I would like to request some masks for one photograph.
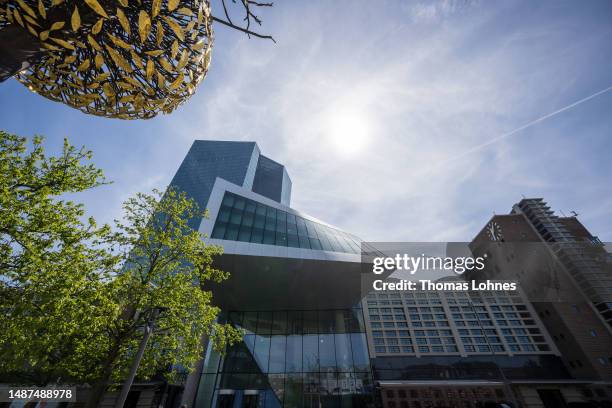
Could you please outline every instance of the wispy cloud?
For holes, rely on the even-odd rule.
[[[293,181],[293,207],[371,240],[469,240],[494,212],[506,212],[523,195],[544,196],[557,208],[578,210],[596,234],[610,234],[612,222],[603,208],[612,198],[609,186],[612,164],[606,157],[612,146],[609,138],[611,93],[605,92],[585,98],[596,89],[603,89],[611,83],[609,46],[612,36],[608,22],[612,4],[593,1],[588,9],[573,2],[544,2],[536,10],[530,2],[481,2],[455,1],[421,2],[310,2],[278,3],[265,16],[265,31],[274,33],[278,44],[247,39],[218,27],[211,71],[193,99],[173,115],[142,124],[78,121],[66,113],[48,115],[48,123],[72,123],[72,133],[82,133],[116,184],[86,197],[98,214],[117,212],[120,200],[132,192],[168,183],[193,139],[256,140],[265,154],[286,164]],[[367,135],[353,147],[350,135],[339,135],[337,117],[354,118],[353,131]],[[10,124],[17,123],[5,112],[1,119]],[[25,104],[47,111],[49,106]]]

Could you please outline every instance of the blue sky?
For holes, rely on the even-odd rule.
[[[93,117],[35,95],[13,80],[0,84],[0,121],[2,129],[25,136],[46,135],[49,150],[57,152],[64,136],[95,151],[94,161],[114,183],[79,196],[96,219],[107,222],[121,215],[121,202],[136,192],[166,187],[194,139],[255,140],[265,155],[286,164],[293,183],[292,206],[371,241],[469,241],[494,213],[507,213],[522,195],[544,197],[556,210],[580,212],[580,220],[603,240],[612,241],[612,90],[504,138],[498,137],[612,85],[612,2],[608,1],[380,1],[316,1],[279,3],[262,13],[265,31],[273,34],[279,43],[250,39],[217,25],[211,70],[194,97],[174,113],[146,121],[122,121]]]

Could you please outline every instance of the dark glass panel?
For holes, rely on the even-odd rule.
[[[326,251],[333,251],[333,249],[330,243],[329,242],[327,235],[319,231],[319,233],[318,234],[322,249]]]
[[[321,250],[322,248],[319,240],[315,238],[310,238],[309,241],[312,249],[315,250]]]
[[[339,244],[337,239],[336,238],[333,234],[328,234],[327,236],[329,240],[330,244],[335,252],[343,252],[342,249],[342,248]]]
[[[281,373],[285,372],[285,364],[286,342],[286,336],[276,335],[271,337],[270,355],[269,372],[272,373]]]
[[[235,199],[234,195],[230,193],[226,193],[223,199],[222,204],[225,206],[229,206],[229,207],[233,206],[233,205]]]
[[[195,406],[211,406],[212,400],[217,374],[203,374],[200,379],[196,398],[195,402]]]
[[[321,388],[320,405],[321,408],[339,408],[340,400],[341,399],[338,384],[337,376],[335,372],[322,372],[320,375],[320,386]]]
[[[243,322],[241,327],[248,333],[253,334],[256,332],[257,324],[257,312],[245,312]]]
[[[264,376],[260,374],[250,373],[224,373],[221,377],[220,388],[227,389],[241,390],[242,389],[259,389],[264,388],[267,382]]]
[[[242,212],[234,209],[231,214],[230,219],[230,223],[233,224],[240,225],[242,218]]]
[[[272,231],[268,230],[264,231],[264,238],[263,242],[264,244],[275,245],[276,241],[275,237],[276,235],[274,231]]]
[[[253,228],[250,240],[250,242],[257,243],[261,243],[263,239],[263,230],[259,228]]]
[[[254,215],[250,213],[244,213],[242,222],[242,226],[245,226],[252,227],[254,222]]]
[[[355,307],[346,313],[351,315],[346,318],[349,320],[348,325],[350,332],[365,332],[365,325],[363,319],[363,309]]]
[[[249,242],[250,240],[251,232],[251,228],[249,227],[243,226],[241,227],[240,228],[238,237],[238,241]]]
[[[295,224],[287,223],[287,232],[288,234],[297,235],[297,227]]]
[[[265,225],[265,217],[260,215],[256,215],[255,217],[253,226],[256,228],[258,228],[263,229]]]
[[[266,312],[260,311],[258,313],[257,334],[264,334],[269,335],[272,331],[272,312]]]
[[[238,225],[230,224],[229,224],[226,230],[224,238],[226,240],[237,240],[238,234],[238,229],[239,231]]]
[[[279,221],[286,222],[287,220],[287,213],[283,211],[279,210],[277,210],[277,220]]]
[[[347,243],[345,238],[341,236],[337,231],[336,233],[336,237],[338,242],[340,246],[340,252],[351,252],[350,247]]]
[[[351,348],[353,360],[353,364],[356,371],[369,371],[369,354],[368,354],[366,338],[364,333],[350,333],[351,344]]]
[[[337,366],[336,361],[334,341],[334,334],[319,334],[319,358],[320,370],[326,372],[331,370],[335,371]]]
[[[302,358],[303,364],[303,371],[306,372],[319,371],[319,357],[318,344],[319,342],[318,335],[315,334],[303,335],[303,353]]]
[[[292,214],[288,213],[287,214],[287,222],[291,224],[296,224],[296,216]]]
[[[265,226],[265,230],[275,231],[276,229],[276,222],[275,218],[266,217]]]
[[[287,239],[287,235],[284,233],[280,232],[276,232],[276,245],[279,246],[287,246],[288,244]]]
[[[319,326],[318,333],[334,333],[335,331],[336,321],[338,317],[337,314],[340,311],[332,310],[320,310],[318,314]]]
[[[283,221],[277,220],[276,229],[277,232],[281,232],[285,233],[287,230],[287,225],[285,221]]]
[[[303,311],[288,311],[288,334],[303,334]]]
[[[245,206],[246,203],[244,198],[240,197],[236,197],[234,203],[233,207],[236,209],[240,210],[244,210]]]
[[[306,224],[304,219],[300,217],[297,217],[297,221],[298,235],[304,236],[308,236],[308,233],[306,228]]]
[[[227,224],[217,222],[215,226],[212,234],[212,238],[220,239],[224,239],[223,238],[225,234]]]
[[[303,334],[317,334],[319,331],[319,327],[318,316],[317,311],[303,311]]]
[[[267,207],[265,205],[261,204],[258,203],[257,206],[256,210],[256,214],[259,215],[265,216],[267,211],[266,210]]]
[[[316,238],[318,237],[316,231],[316,225],[314,222],[307,220],[306,219],[307,235],[312,238]]]
[[[287,311],[274,311],[273,314],[273,323],[271,331],[272,334],[288,334],[287,323]]]
[[[258,368],[253,359],[251,354],[252,346],[248,348],[247,344],[251,344],[254,339],[254,335],[246,335],[244,341],[231,347],[230,347],[224,359],[223,366],[223,372],[256,372]]]
[[[271,207],[267,207],[266,217],[276,219],[277,211],[275,208]]]
[[[286,366],[285,370],[289,373],[302,372],[302,336],[298,335],[287,335],[286,354]]]
[[[270,353],[270,337],[265,335],[255,335],[255,344],[254,351],[253,355],[258,366],[262,373],[268,373],[268,368]]]
[[[268,378],[271,389],[265,391],[265,405],[259,405],[268,408],[280,408],[283,406],[285,383],[285,374],[270,374]]]
[[[351,347],[350,334],[345,333],[343,334],[335,334],[335,347],[338,370],[341,371],[353,371],[353,365],[352,352]]]
[[[304,407],[310,407],[308,408],[316,407],[320,407],[320,396],[321,390],[318,372],[309,372],[304,374],[303,378],[304,402]]]
[[[290,247],[298,248],[300,247],[299,244],[298,236],[296,235],[288,235],[287,238],[287,245]]]
[[[364,407],[368,406],[364,404],[360,404],[355,400],[356,394],[359,393],[356,379],[354,373],[338,373],[338,380],[339,388],[341,396],[341,402],[340,406],[343,408],[352,408]]]
[[[245,208],[245,212],[252,213],[254,213],[256,209],[256,204],[255,202],[251,200],[247,200],[247,202]]]
[[[300,247],[303,248],[310,249],[310,243],[308,237],[299,235],[301,236],[298,236],[299,240]]]
[[[284,408],[303,408],[303,399],[304,395],[303,380],[303,374],[288,374],[285,381]]]
[[[218,214],[217,221],[217,222],[221,221],[222,222],[228,222],[230,217],[231,209],[230,207],[221,207],[221,208]]]

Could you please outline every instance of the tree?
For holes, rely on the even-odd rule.
[[[209,0],[0,0],[0,82],[16,74],[16,78],[31,90],[49,99],[64,103],[89,114],[125,119],[150,118],[161,112],[169,113],[191,96],[208,71],[213,43],[212,20],[252,35],[263,38],[273,38],[249,30],[251,19],[261,25],[261,20],[253,13],[252,8],[273,5],[252,0],[241,0],[245,13],[246,28],[235,25],[231,20],[226,4],[222,2],[227,21],[211,15]]]
[[[102,322],[107,309],[99,291],[102,282],[99,278],[101,272],[115,263],[104,250],[94,248],[98,238],[109,232],[107,227],[98,228],[92,218],[83,223],[84,210],[81,205],[58,199],[60,194],[87,190],[104,182],[102,172],[91,165],[81,163],[91,157],[91,153],[83,149],[76,149],[65,141],[62,154],[58,157],[45,157],[40,137],[34,138],[31,150],[26,153],[26,140],[0,131],[0,239],[0,308],[4,315],[0,322],[0,373],[25,373],[26,380],[41,385],[62,374],[79,375],[71,366],[65,351],[77,347],[78,341],[87,341],[89,334],[81,331],[81,327],[96,326]]]
[[[41,138],[34,138],[29,152],[24,139],[0,131],[0,239],[0,368],[0,376],[41,385],[57,382],[93,385],[89,406],[96,406],[104,391],[124,377],[131,363],[146,322],[155,309],[162,307],[165,311],[157,318],[153,336],[147,348],[137,376],[144,379],[162,371],[170,379],[178,366],[191,369],[203,353],[201,339],[208,335],[219,351],[240,338],[240,333],[230,326],[217,324],[216,319],[219,310],[211,305],[212,295],[206,288],[206,281],[226,279],[229,275],[212,267],[213,258],[220,253],[220,248],[206,245],[198,232],[190,229],[185,221],[199,212],[197,205],[183,194],[170,190],[165,194],[140,194],[125,203],[125,216],[122,222],[117,221],[114,230],[107,226],[97,227],[93,218],[83,222],[84,206],[60,199],[63,193],[83,191],[106,182],[101,171],[83,161],[91,159],[91,152],[73,147],[66,140],[61,156],[48,158],[44,153]]]
[[[182,193],[169,189],[166,193],[138,194],[124,204],[125,222],[116,222],[116,231],[109,237],[120,260],[120,268],[114,271],[109,290],[121,316],[105,327],[98,343],[100,350],[94,350],[91,358],[99,369],[94,390],[88,406],[96,406],[101,394],[113,380],[118,381],[125,377],[143,335],[143,329],[159,308],[164,310],[155,320],[155,327],[138,372],[139,378],[148,378],[163,369],[180,366],[192,369],[203,353],[201,340],[205,334],[209,337],[218,351],[223,352],[227,344],[233,344],[241,339],[241,333],[230,325],[215,323],[219,310],[211,305],[212,293],[205,290],[207,281],[220,282],[228,278],[229,274],[213,267],[213,258],[221,253],[221,248],[205,244],[200,234],[189,227],[186,221],[200,214],[197,204]],[[172,368],[165,376],[170,377],[177,372]]]

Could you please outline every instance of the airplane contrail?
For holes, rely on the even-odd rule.
[[[594,98],[611,90],[612,90],[612,85],[591,95],[581,99],[557,110],[529,122],[513,130],[493,138],[491,140],[475,146],[451,158],[450,161],[458,159],[481,149],[511,136],[536,124],[544,121],[565,111],[575,107]]]

